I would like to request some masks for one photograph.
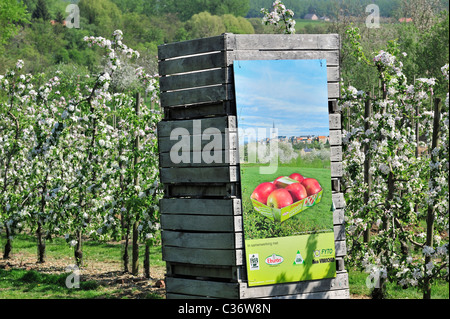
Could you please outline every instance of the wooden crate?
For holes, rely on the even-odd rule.
[[[346,254],[344,219],[344,198],[339,186],[342,173],[342,154],[341,115],[336,102],[340,95],[340,71],[339,66],[340,40],[338,35],[244,35],[224,34],[219,36],[162,45],[158,47],[161,100],[165,119],[158,124],[158,132],[161,181],[164,185],[165,197],[160,201],[163,254],[167,267],[166,284],[167,298],[229,298],[233,299],[266,298],[306,299],[311,298],[349,298],[348,277],[344,267],[343,258]],[[333,216],[336,248],[336,278],[248,288],[246,281],[246,273],[237,146],[236,108],[233,79],[233,60],[273,60],[277,59],[326,59],[327,63],[333,201],[336,208]],[[203,129],[213,127],[219,129],[209,137],[221,139],[220,157],[224,160],[220,163],[206,162],[199,153],[211,140],[202,138]],[[187,143],[191,148],[190,161],[173,164],[169,152],[176,143]],[[182,128],[181,133],[171,137],[173,128]]]

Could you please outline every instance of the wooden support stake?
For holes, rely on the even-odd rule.
[[[133,224],[132,253],[132,274],[137,277],[139,265],[138,261],[139,257],[138,230],[138,222],[136,219]],[[134,160],[134,166],[135,172],[134,181],[134,185],[137,186],[139,185],[139,175],[137,171],[137,166],[140,160],[139,156],[135,153]],[[141,99],[139,91],[136,95],[136,99],[135,112],[138,117],[140,113],[140,101]],[[135,139],[135,152],[138,151],[140,142],[138,134]]]
[[[437,146],[439,142],[440,116],[440,99],[436,98],[434,102],[434,114],[433,131],[431,152],[431,161],[433,164],[436,160],[436,155],[433,155],[433,151]],[[426,246],[430,247],[434,246],[433,245],[434,219],[435,217],[433,204],[429,204],[427,214],[427,227]],[[430,282],[431,278],[427,275],[425,275],[424,282],[424,290],[423,299],[431,299],[431,287]],[[431,169],[430,176],[430,180],[434,186],[435,183],[435,173]],[[431,261],[431,257],[429,254],[425,256],[425,264],[427,264]]]
[[[369,152],[369,145],[367,142],[364,146],[365,161],[364,162],[364,182],[368,188],[364,195],[364,204],[367,205],[369,201],[371,191],[372,177],[369,171],[371,164],[371,160],[368,154]],[[365,102],[365,113],[364,117],[365,119],[365,131],[367,131],[370,127],[368,119],[371,115],[372,111],[371,110],[371,100],[370,96]],[[367,225],[367,228],[364,233],[364,242],[368,243],[370,239],[370,235],[371,225]]]

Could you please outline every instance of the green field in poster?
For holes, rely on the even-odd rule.
[[[319,231],[329,231],[333,232],[332,206],[331,185],[331,173],[330,168],[309,168],[285,167],[280,164],[275,174],[259,174],[259,166],[245,165],[241,165],[242,204],[245,215],[244,220],[245,239],[256,239],[297,235]],[[307,177],[313,177],[317,179],[323,189],[322,199],[320,203],[303,211],[299,214],[281,223],[269,220],[255,210],[253,206],[250,198],[253,191],[258,185],[264,182],[275,180],[279,176],[288,176],[295,171]]]
[[[248,285],[253,286],[319,279],[335,277],[336,270],[334,236],[335,235],[331,232],[306,235],[248,240],[245,241],[246,254],[248,258],[247,262],[248,276]]]

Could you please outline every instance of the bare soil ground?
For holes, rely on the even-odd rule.
[[[107,291],[110,298],[125,298],[134,299],[147,298],[151,293],[165,299],[165,288],[160,286],[160,281],[164,281],[165,267],[151,267],[150,272],[151,278],[145,278],[140,265],[140,273],[136,276],[123,272],[121,264],[117,262],[93,261],[87,261],[85,266],[80,269],[80,281],[95,281]],[[73,264],[73,259],[69,258],[64,258],[56,259],[46,258],[46,262],[41,264],[36,262],[36,256],[22,253],[15,253],[12,258],[5,260],[0,258],[0,269],[14,269],[35,270],[45,274],[57,274],[66,273],[66,266]]]

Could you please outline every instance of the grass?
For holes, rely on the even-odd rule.
[[[103,242],[87,240],[83,242],[83,256],[84,260],[87,265],[91,262],[103,262],[122,263],[123,244],[119,242]],[[64,259],[72,260],[74,264],[73,251],[63,238],[54,238],[46,241],[46,258],[59,260]],[[37,253],[37,245],[35,237],[27,234],[17,234],[12,243],[13,249],[12,253],[24,253],[28,255],[35,254]],[[161,251],[159,246],[155,246],[150,248],[150,254],[151,264],[160,267],[165,267],[165,262],[162,261]],[[143,261],[144,255],[144,248],[142,245],[139,251],[139,259]],[[2,236],[0,242],[2,249],[4,244],[4,236]],[[129,254],[131,257],[131,240],[130,238],[129,247]]]
[[[14,269],[8,270],[0,269],[0,299],[71,299],[75,298],[78,299],[107,297],[106,290],[95,281],[81,281],[79,289],[70,289],[65,285],[68,274],[46,274],[33,270]]]
[[[355,270],[349,270],[349,280],[350,294],[365,298],[370,298],[371,289],[366,286],[366,282],[368,275],[367,273]],[[405,289],[395,283],[390,282],[386,284],[386,289],[387,299],[423,299],[423,293],[416,288],[412,287]],[[432,299],[449,299],[449,283],[444,281],[437,281],[432,284],[432,293],[431,295]]]
[[[278,167],[276,173],[272,174],[259,174],[259,166],[245,165],[241,165],[242,177],[243,203],[245,238],[250,239],[278,237],[294,235],[296,233],[307,232],[316,230],[333,229],[333,222],[331,208],[332,203],[331,192],[331,180],[330,169],[314,168]],[[294,172],[298,172],[304,176],[316,178],[324,190],[322,199],[320,203],[281,223],[271,221],[254,210],[250,198],[251,195],[256,186],[263,182],[272,181],[279,176],[288,176]]]
[[[27,234],[19,234],[14,238],[12,255],[10,260],[0,260],[0,299],[75,299],[141,298],[160,299],[161,295],[150,289],[152,281],[141,277],[135,277],[123,273],[122,258],[123,244],[119,242],[98,242],[86,240],[83,245],[83,253],[84,263],[80,273],[79,288],[67,288],[66,283],[66,278],[70,284],[73,277],[67,278],[73,273],[64,271],[66,267],[74,264],[73,251],[62,238],[56,238],[46,242],[46,263],[37,265],[37,250],[35,237]],[[165,264],[162,260],[161,246],[155,246],[150,248],[151,270],[163,274],[165,270]],[[144,257],[144,247],[140,246],[139,269],[142,274],[142,264]],[[129,267],[131,268],[131,252]]]

